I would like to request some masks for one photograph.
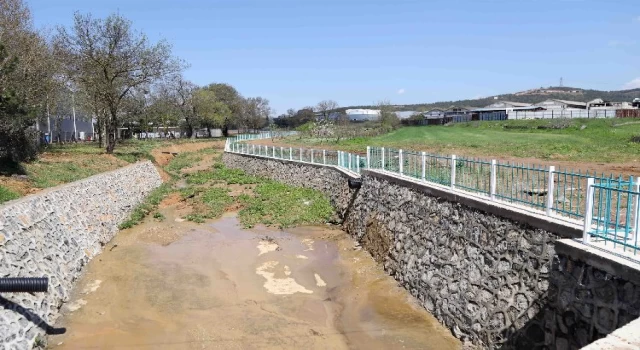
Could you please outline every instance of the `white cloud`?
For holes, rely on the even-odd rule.
[[[401,95],[405,93],[405,89],[403,88],[402,88],[398,90],[397,93],[399,95]]]
[[[640,77],[635,79],[634,79],[623,85],[623,89],[633,89],[640,88]]]

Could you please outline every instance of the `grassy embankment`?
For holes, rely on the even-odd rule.
[[[119,144],[113,155],[105,154],[104,149],[98,148],[95,143],[66,144],[61,146],[53,145],[43,152],[37,160],[31,162],[17,163],[6,161],[0,162],[0,203],[36,192],[40,189],[47,188],[75,181],[100,173],[112,170],[143,159],[154,160],[151,151],[155,148],[185,142],[194,142],[190,140],[150,140],[146,141],[134,140],[128,140]]]
[[[381,146],[415,150],[446,154],[457,154],[469,156],[530,158],[545,160],[586,162],[621,163],[640,160],[640,143],[632,139],[640,134],[640,119],[587,119],[557,120],[537,120],[459,123],[447,126],[434,126],[404,127],[384,135],[373,137],[361,137],[339,141],[291,137],[285,142],[301,146],[329,148],[355,152],[365,152],[367,146]]]
[[[249,175],[240,170],[226,168],[220,161],[221,154],[217,150],[206,149],[197,152],[183,153],[174,158],[164,169],[172,175],[172,180],[153,192],[146,201],[135,209],[129,220],[122,224],[121,228],[129,228],[141,222],[145,217],[151,215],[161,221],[164,216],[158,211],[158,207],[163,198],[175,193],[191,208],[190,214],[185,215],[184,219],[203,224],[206,220],[219,218],[225,211],[237,211],[240,222],[246,227],[252,227],[258,224],[283,228],[302,225],[326,223],[335,214],[328,199],[318,191],[302,188],[289,186],[266,179]],[[209,169],[192,172],[183,172],[183,170],[196,166],[207,157],[211,157],[212,165]]]

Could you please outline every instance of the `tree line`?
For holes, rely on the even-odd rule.
[[[173,55],[172,46],[166,40],[152,41],[143,33],[134,29],[132,22],[117,13],[103,18],[96,18],[90,14],[74,13],[71,27],[59,26],[52,32],[39,31],[34,27],[29,7],[21,0],[0,0],[0,158],[10,158],[15,161],[32,159],[37,156],[42,132],[38,130],[41,122],[56,122],[77,112],[94,122],[99,147],[104,147],[107,153],[112,153],[123,130],[141,132],[148,131],[151,126],[158,130],[180,129],[186,137],[195,137],[197,129],[221,128],[225,133],[231,128],[259,129],[266,125],[272,112],[267,99],[260,97],[243,97],[231,84],[215,83],[200,87],[182,75],[188,64]]]

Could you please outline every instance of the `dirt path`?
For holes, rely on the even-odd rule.
[[[478,157],[484,159],[494,159],[505,162],[509,162],[547,166],[554,166],[558,169],[567,169],[577,171],[594,173],[595,172],[600,173],[629,176],[640,176],[640,155],[638,155],[638,160],[624,163],[605,162],[609,160],[604,158],[602,162],[582,162],[555,160],[546,160],[534,158],[522,158],[503,156],[493,156],[482,154],[475,150],[460,148],[451,148],[446,153],[461,156]],[[291,145],[282,140],[270,140],[265,140],[251,141],[256,144],[271,146],[290,147]],[[318,146],[313,146],[310,148],[333,150],[339,150],[342,148],[329,144]],[[420,151],[431,152],[437,153],[427,148],[421,148]],[[309,148],[311,146],[304,146],[302,147]],[[363,155],[367,152],[362,152]]]
[[[224,149],[224,141],[217,140],[219,141],[201,142],[190,142],[170,145],[170,146],[156,148],[150,152],[158,165],[163,166],[167,165],[174,157],[177,154],[187,152],[193,152],[208,148]]]

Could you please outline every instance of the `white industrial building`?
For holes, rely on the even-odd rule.
[[[345,112],[348,117],[350,121],[366,121],[375,120],[379,119],[381,110],[367,109],[347,109]]]

